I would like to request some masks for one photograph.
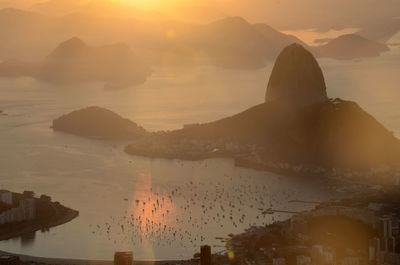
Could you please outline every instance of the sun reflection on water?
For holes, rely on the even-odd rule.
[[[141,187],[137,187],[132,199],[130,208],[127,216],[124,217],[132,227],[136,227],[141,237],[149,241],[154,242],[165,237],[178,226],[173,217],[176,215],[176,209],[171,196],[164,191],[162,191],[158,188],[152,188],[151,174],[141,174],[142,183],[144,183]]]

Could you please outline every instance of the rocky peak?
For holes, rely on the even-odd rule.
[[[88,47],[82,40],[76,37],[74,37],[70,39],[61,43],[48,57],[48,58],[61,57],[68,57],[76,55],[85,52]]]
[[[323,102],[327,100],[326,87],[322,71],[318,63],[312,54],[301,45],[296,43],[290,45],[283,49],[276,61],[270,77],[266,95],[266,102],[281,101],[292,106],[301,106],[308,105],[319,102]]]

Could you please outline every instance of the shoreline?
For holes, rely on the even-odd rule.
[[[37,231],[44,230],[59,226],[68,223],[73,220],[79,216],[79,211],[74,210],[57,203],[51,202],[52,206],[56,209],[57,214],[53,216],[48,220],[40,222],[39,220],[28,221],[21,223],[16,224],[16,227],[7,227],[7,225],[4,225],[6,229],[11,230],[11,231],[0,231],[0,241],[4,241],[15,238],[21,237],[32,233],[36,233]],[[40,199],[35,198],[38,202]]]
[[[41,224],[33,224],[24,228],[23,229],[18,231],[13,231],[5,234],[1,233],[0,234],[0,241],[3,241],[23,236],[27,234],[34,233],[44,228],[48,229],[51,228],[65,224],[71,221],[77,217],[79,216],[79,212],[71,209],[67,207],[68,214],[65,216],[54,221],[52,221],[45,225]]]
[[[259,161],[243,156],[243,154],[237,154],[230,152],[221,151],[213,153],[190,154],[184,153],[182,154],[145,151],[141,149],[132,148],[132,144],[125,146],[123,151],[128,155],[154,159],[177,160],[184,161],[202,161],[210,159],[230,159],[234,161],[234,166],[240,168],[272,173],[288,177],[307,179],[314,179],[318,181],[322,181],[333,182],[341,186],[348,184],[362,185],[369,187],[378,185],[383,186],[390,186],[396,183],[395,173],[392,169],[382,172],[373,172],[374,168],[367,170],[360,170],[345,168],[331,168],[313,165],[301,165],[300,170],[298,165],[294,165],[287,162],[267,162]]]
[[[142,152],[138,150],[133,150],[129,148],[128,144],[124,149],[125,153],[131,156],[135,156],[153,159],[177,160],[186,161],[202,161],[210,159],[232,159],[235,167],[254,170],[258,171],[267,172],[289,177],[316,178],[321,177],[321,174],[317,174],[310,172],[307,173],[297,172],[296,171],[283,168],[269,166],[269,165],[260,163],[239,157],[233,154],[228,154],[227,152],[223,152],[206,155],[178,155],[166,154],[151,152]]]
[[[10,255],[17,256],[24,262],[32,262],[48,264],[55,265],[72,265],[70,264],[77,265],[114,265],[113,260],[106,260],[84,259],[62,258],[50,258],[33,256],[21,254],[17,254],[4,251],[0,250],[0,255]],[[140,265],[151,265],[174,264],[180,264],[184,263],[189,264],[194,263],[189,260],[134,260],[133,264]]]
[[[295,172],[288,170],[277,168],[271,167],[260,163],[256,163],[252,161],[237,157],[237,156],[223,152],[205,155],[186,155],[166,154],[151,152],[142,152],[138,150],[133,150],[129,148],[129,144],[124,148],[124,152],[129,155],[153,159],[179,160],[184,161],[202,161],[210,159],[233,159],[235,167],[238,167],[248,169],[253,169],[259,171],[263,171],[270,172],[287,176],[297,176],[306,177],[306,175]],[[307,175],[310,176],[311,174]]]

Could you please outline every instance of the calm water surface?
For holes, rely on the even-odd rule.
[[[33,236],[0,242],[0,250],[39,256],[93,259],[111,259],[115,250],[134,250],[136,258],[151,259],[191,258],[201,244],[222,245],[215,237],[225,237],[230,233],[238,233],[252,225],[264,225],[277,220],[286,219],[289,214],[262,215],[259,210],[269,208],[295,211],[307,209],[313,206],[288,202],[293,199],[308,200],[322,200],[331,198],[332,194],[319,184],[247,169],[235,168],[230,159],[217,159],[195,162],[184,162],[176,160],[150,159],[126,155],[123,151],[124,143],[97,141],[54,132],[49,128],[53,119],[72,110],[91,105],[106,107],[136,122],[149,130],[176,129],[187,123],[210,121],[234,114],[263,101],[265,90],[272,64],[264,69],[253,71],[234,71],[208,67],[192,69],[158,69],[148,82],[138,87],[119,91],[106,91],[98,84],[89,84],[76,87],[59,87],[37,82],[29,78],[9,79],[0,79],[0,108],[9,115],[0,117],[0,187],[14,191],[33,190],[39,194],[46,194],[68,206],[80,211],[80,216],[73,221],[44,233],[38,232]],[[359,62],[349,61],[319,60],[325,73],[329,95],[355,101],[400,137],[400,74],[400,49],[395,47],[392,51],[378,58],[366,59]]]

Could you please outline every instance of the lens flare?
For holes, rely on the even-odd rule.
[[[234,261],[235,257],[235,255],[233,251],[231,249],[227,254],[228,257],[230,261]]]

